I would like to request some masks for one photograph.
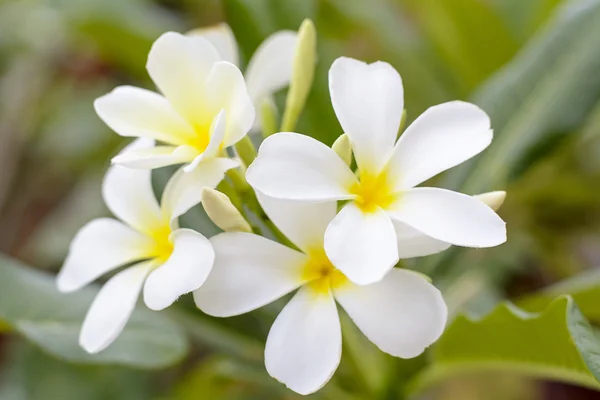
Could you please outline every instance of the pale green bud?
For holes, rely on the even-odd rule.
[[[481,194],[474,196],[476,198],[481,201],[487,205],[495,211],[497,211],[503,204],[506,197],[506,191],[492,191],[494,192],[489,192]]]
[[[259,106],[259,113],[263,137],[267,137],[277,132],[277,124],[278,116],[277,109],[275,105],[270,97],[265,97],[261,102]]]
[[[350,166],[352,159],[352,151],[351,144],[349,138],[347,134],[343,134],[333,143],[332,148],[343,161],[349,166]]]
[[[298,32],[298,40],[296,48],[292,70],[292,76],[286,101],[286,105],[281,126],[281,132],[293,131],[300,114],[302,111],[311,88],[314,76],[316,60],[316,30],[311,20],[305,19],[301,25]]]
[[[225,232],[252,232],[252,228],[236,207],[232,203],[227,195],[211,188],[205,187],[202,191],[202,203],[207,214],[214,223]]]

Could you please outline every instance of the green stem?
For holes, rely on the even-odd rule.
[[[242,161],[245,167],[247,167],[253,162],[257,155],[256,149],[249,136],[247,134],[239,141],[234,146],[236,151],[238,155]]]

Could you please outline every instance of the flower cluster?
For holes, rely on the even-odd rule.
[[[332,148],[308,136],[290,132],[278,132],[265,138],[253,163],[236,153],[235,145],[260,128],[255,110],[292,79],[300,45],[297,33],[285,31],[274,34],[260,46],[243,75],[238,68],[237,45],[229,28],[222,24],[216,28],[164,34],[152,45],[147,64],[148,73],[162,94],[122,85],[94,102],[99,117],[119,135],[138,138],[113,159],[103,184],[104,201],[118,220],[106,218],[92,220],[76,235],[56,283],[62,292],[74,291],[117,268],[127,265],[106,282],[92,304],[81,329],[80,345],[91,354],[109,347],[124,328],[141,292],[147,308],[161,311],[190,291],[199,309],[212,316],[227,317],[249,312],[296,291],[275,321],[266,339],[265,362],[269,374],[300,394],[311,394],[326,384],[337,368],[341,358],[342,336],[337,304],[341,306],[365,336],[384,352],[404,359],[418,356],[443,334],[448,311],[440,291],[421,273],[395,267],[401,259],[424,256],[443,251],[451,246],[493,247],[506,241],[505,224],[494,211],[503,200],[503,191],[474,197],[439,188],[416,187],[434,176],[465,161],[486,149],[493,137],[487,114],[475,105],[456,100],[429,108],[398,137],[404,108],[402,78],[392,66],[384,62],[369,64],[342,56],[329,69],[329,86],[332,104],[344,133]],[[212,220],[225,231],[209,239],[194,230],[178,227],[178,218],[201,201]],[[151,182],[151,169],[182,163],[166,186],[158,203]],[[251,211],[254,215],[280,242],[261,236],[244,218]],[[227,184],[232,199],[213,189]]]

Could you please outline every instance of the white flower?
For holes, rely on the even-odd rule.
[[[95,110],[104,122],[121,136],[151,138],[164,143],[153,148],[137,150],[121,154],[112,161],[131,168],[150,169],[174,164],[191,163],[186,170],[192,170],[200,163],[215,157],[222,149],[232,145],[244,137],[253,125],[255,110],[247,91],[243,76],[236,66],[227,61],[223,61],[211,43],[202,37],[190,37],[171,32],[159,37],[153,45],[148,56],[147,69],[152,79],[164,96],[144,89],[127,86],[118,87],[95,101]]]
[[[249,94],[256,108],[260,107],[262,100],[268,98],[274,93],[288,86],[291,79],[297,41],[297,33],[289,30],[283,30],[275,33],[266,38],[258,47],[248,63],[245,73],[245,78]],[[189,32],[188,36],[198,36],[203,37],[210,41],[223,59],[239,66],[238,49],[237,42],[229,25],[222,23],[212,27],[195,29]],[[257,127],[259,120],[255,120],[255,128]]]
[[[126,264],[135,263],[111,277],[101,289],[92,304],[84,321],[80,335],[80,345],[88,352],[95,353],[104,349],[116,339],[126,324],[134,308],[143,286],[144,303],[151,309],[160,310],[169,306],[180,296],[198,288],[204,282],[212,267],[214,259],[214,252],[209,240],[191,229],[178,229],[177,217],[197,203],[200,197],[198,186],[203,185],[209,186],[216,185],[222,178],[222,174],[200,176],[197,170],[184,174],[181,168],[168,183],[162,197],[161,206],[157,203],[151,184],[151,171],[130,169],[115,165],[108,170],[103,183],[103,197],[109,209],[123,222],[110,218],[101,218],[91,221],[80,230],[71,244],[68,256],[57,278],[57,284],[60,291],[67,292],[78,290],[106,273]],[[153,147],[153,141],[139,138],[123,151],[136,151]],[[232,164],[229,159],[213,159],[210,163]]]
[[[363,286],[356,285],[346,278],[326,256],[323,247],[323,239],[328,224],[336,216],[336,202],[304,203],[283,201],[270,198],[258,193],[259,200],[265,211],[275,224],[301,251],[297,251],[257,235],[246,233],[224,233],[211,238],[216,256],[213,270],[204,285],[193,294],[199,308],[208,314],[221,317],[237,315],[256,309],[300,288],[276,319],[268,335],[265,352],[266,368],[270,375],[300,394],[308,394],[316,391],[327,383],[336,370],[341,358],[342,340],[336,301],[341,305],[362,332],[383,351],[397,357],[410,358],[418,356],[443,333],[447,317],[447,308],[439,291],[420,274],[404,269],[393,269],[379,282]]]
[[[350,139],[358,168],[356,176],[332,149],[310,137],[295,133],[278,133],[266,139],[261,146],[258,157],[248,170],[246,179],[258,191],[275,198],[309,202],[349,200],[330,224],[325,235],[325,250],[330,260],[352,281],[359,284],[369,284],[379,280],[402,258],[432,254],[445,249],[449,244],[472,247],[489,247],[499,245],[506,240],[505,224],[489,207],[473,197],[447,190],[435,188],[414,188],[418,184],[476,155],[490,144],[492,137],[489,117],[475,105],[458,101],[449,102],[429,108],[409,126],[395,144],[403,108],[403,88],[400,76],[389,64],[382,62],[369,64],[343,57],[334,62],[329,73],[330,92],[334,109],[342,127]],[[413,244],[398,246],[398,239],[404,243],[407,238],[413,239]]]

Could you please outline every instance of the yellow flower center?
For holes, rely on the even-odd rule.
[[[203,153],[209,145],[210,139],[210,135],[211,121],[207,124],[197,124],[194,126],[195,136],[186,141],[185,145],[186,144],[197,149],[199,153]]]
[[[173,244],[169,239],[171,233],[171,229],[167,224],[148,233],[148,234],[154,241],[152,248],[150,250],[150,258],[158,259],[163,264],[171,255],[174,249]]]
[[[344,274],[334,267],[326,255],[323,249],[321,249],[309,253],[309,260],[305,265],[302,272],[302,279],[309,281],[308,286],[315,292],[319,294],[328,294],[330,289],[339,288],[348,282],[348,280]]]
[[[390,184],[388,175],[385,170],[376,175],[360,172],[359,175],[359,182],[354,184],[350,189],[351,193],[358,196],[354,201],[359,208],[365,212],[373,212],[379,207],[385,209],[398,199],[400,193],[394,192],[392,185]]]

